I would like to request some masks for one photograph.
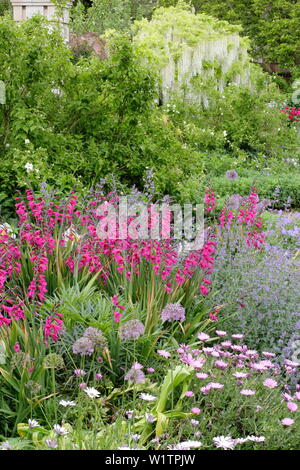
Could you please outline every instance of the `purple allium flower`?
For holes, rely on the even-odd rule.
[[[142,365],[136,362],[135,362],[125,376],[125,380],[133,384],[141,384],[145,383],[145,375],[143,371],[141,370],[143,367]]]
[[[228,170],[226,173],[226,178],[229,180],[235,180],[239,178],[239,177],[238,173],[234,170]]]
[[[161,314],[161,318],[163,322],[168,321],[168,322],[177,321],[181,322],[185,320],[185,309],[178,303],[173,304],[169,303],[162,311]]]
[[[89,339],[85,337],[81,337],[74,343],[72,349],[74,354],[78,354],[82,356],[88,355],[92,355],[94,351],[94,347],[92,341]]]
[[[107,341],[102,331],[96,328],[90,327],[85,330],[85,331],[83,335],[84,338],[86,338],[91,341],[92,344],[94,349],[98,349],[102,351],[107,347]]]
[[[145,329],[143,323],[138,320],[130,320],[120,326],[118,334],[120,339],[123,341],[137,340],[144,333]]]

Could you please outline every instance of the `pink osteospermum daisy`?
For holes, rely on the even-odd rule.
[[[213,389],[218,390],[223,388],[224,386],[225,385],[215,382],[211,382],[206,385],[211,389]]]
[[[197,336],[200,341],[206,341],[211,337],[208,334],[201,332],[197,334]]]
[[[171,355],[168,351],[164,350],[157,350],[157,353],[161,356],[165,358],[170,358],[171,356]]]
[[[248,377],[249,374],[244,372],[240,372],[238,371],[232,374],[232,375],[237,378],[240,379]]]
[[[285,426],[290,426],[294,424],[294,420],[290,418],[285,418],[281,420],[281,424]]]
[[[227,368],[228,364],[224,361],[220,360],[216,360],[214,364],[216,368],[223,370]]]
[[[222,330],[216,330],[216,334],[220,337],[223,337],[227,335],[227,332]]]
[[[200,373],[196,373],[196,377],[200,379],[201,380],[206,380],[204,379],[208,378],[208,374],[206,373],[202,373],[198,372]]]
[[[251,396],[255,395],[256,392],[252,390],[248,389],[244,389],[240,391],[240,394],[246,396]]]
[[[264,380],[263,385],[268,388],[272,389],[277,387],[278,383],[273,379],[272,378],[268,378]]]
[[[223,348],[230,348],[232,344],[233,343],[229,340],[222,342],[221,345]]]
[[[288,410],[292,412],[293,412],[297,411],[298,407],[298,405],[297,404],[292,402],[288,402],[287,405]]]
[[[233,334],[232,337],[234,339],[240,340],[244,338],[244,335],[242,334]]]
[[[262,354],[264,357],[269,358],[275,357],[276,355],[275,353],[267,352],[268,351],[263,351]]]
[[[78,376],[79,377],[83,377],[86,373],[84,370],[80,369],[75,369],[74,371],[74,375]]]

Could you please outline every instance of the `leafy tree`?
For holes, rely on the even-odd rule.
[[[89,31],[103,33],[108,29],[115,29],[119,31],[128,31],[132,23],[135,19],[140,19],[143,17],[150,17],[153,9],[156,6],[157,0],[94,0],[89,8],[85,8],[84,4],[79,0],[73,10],[72,19],[73,17],[73,31],[77,33],[81,33]]]
[[[5,13],[9,11],[10,7],[10,3],[9,0],[0,0],[0,16],[4,15]]]
[[[16,190],[29,182],[36,188],[43,180],[66,191],[76,185],[82,188],[92,185],[108,174],[114,173],[126,184],[130,185],[134,183],[141,187],[143,177],[148,167],[155,170],[158,186],[161,191],[174,192],[178,181],[191,172],[201,169],[202,165],[197,153],[185,148],[172,125],[164,124],[162,112],[155,103],[157,93],[156,78],[147,65],[143,65],[134,52],[130,37],[115,35],[110,41],[111,54],[108,60],[102,61],[96,57],[85,58],[74,64],[70,50],[64,43],[58,31],[50,29],[47,21],[40,17],[35,17],[19,25],[5,17],[0,22],[0,79],[6,84],[6,104],[0,106],[0,202],[12,200]]]
[[[255,58],[260,59],[266,62],[277,63],[282,67],[292,67],[300,65],[300,32],[299,28],[300,16],[300,4],[298,0],[261,0],[190,0],[190,2],[195,8],[196,12],[203,12],[235,24],[241,24],[243,27],[243,34],[250,37],[252,41],[252,52]],[[179,0],[159,0],[159,6],[169,6],[177,4]]]

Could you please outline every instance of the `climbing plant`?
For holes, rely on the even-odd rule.
[[[270,2],[269,0],[190,0],[188,3],[195,7],[196,12],[206,13],[227,21],[233,24],[241,24],[243,28],[242,34],[250,37],[252,46],[252,53],[255,58],[263,60],[266,62],[277,63],[283,68],[299,66],[300,62],[300,32],[299,28],[300,18],[300,4],[298,0],[274,0]],[[159,0],[159,5],[164,6],[176,5],[179,0]]]

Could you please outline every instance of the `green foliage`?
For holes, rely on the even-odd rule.
[[[275,202],[273,204],[275,208],[283,208],[287,207],[300,208],[300,178],[299,173],[268,175],[269,174],[250,173],[249,176],[243,176],[233,181],[228,180],[224,177],[226,176],[209,178],[210,185],[214,188],[215,192],[222,198],[222,200],[232,194],[239,194],[244,196],[248,194],[251,187],[254,186],[258,188],[260,199],[265,198]]]
[[[0,0],[0,16],[1,16],[5,14],[10,11],[11,6],[10,5],[10,1],[8,0]]]
[[[72,19],[71,28],[74,33],[83,33],[88,31],[102,33],[109,29],[114,29],[118,31],[129,31],[132,23],[136,19],[140,19],[143,17],[149,17],[156,4],[156,0],[94,0],[89,8],[85,9],[83,3],[79,0],[73,9],[72,14]]]
[[[200,0],[193,0],[192,2],[196,10],[210,14],[234,24],[241,24],[243,27],[243,34],[250,37],[252,41],[252,51],[255,58],[262,59],[266,62],[277,63],[282,67],[293,67],[299,64],[300,52],[299,48],[300,40],[299,26],[300,10],[300,6],[298,0],[276,0],[271,2],[268,0]]]
[[[6,104],[0,106],[0,177],[2,193],[2,213],[6,213],[6,201],[14,196],[16,187],[21,188],[29,183],[36,189],[43,180],[66,191],[75,186],[91,185],[102,177],[113,172],[129,185],[134,183],[140,186],[145,167],[154,168],[159,189],[167,192],[176,191],[177,182],[187,174],[201,171],[202,165],[196,153],[184,147],[173,126],[164,125],[162,113],[155,104],[156,90],[155,75],[136,57],[129,38],[115,36],[111,41],[111,57],[105,62],[94,57],[82,59],[74,65],[70,52],[63,42],[58,31],[49,32],[47,22],[36,16],[20,26],[8,19],[0,20],[0,78],[6,84]]]

